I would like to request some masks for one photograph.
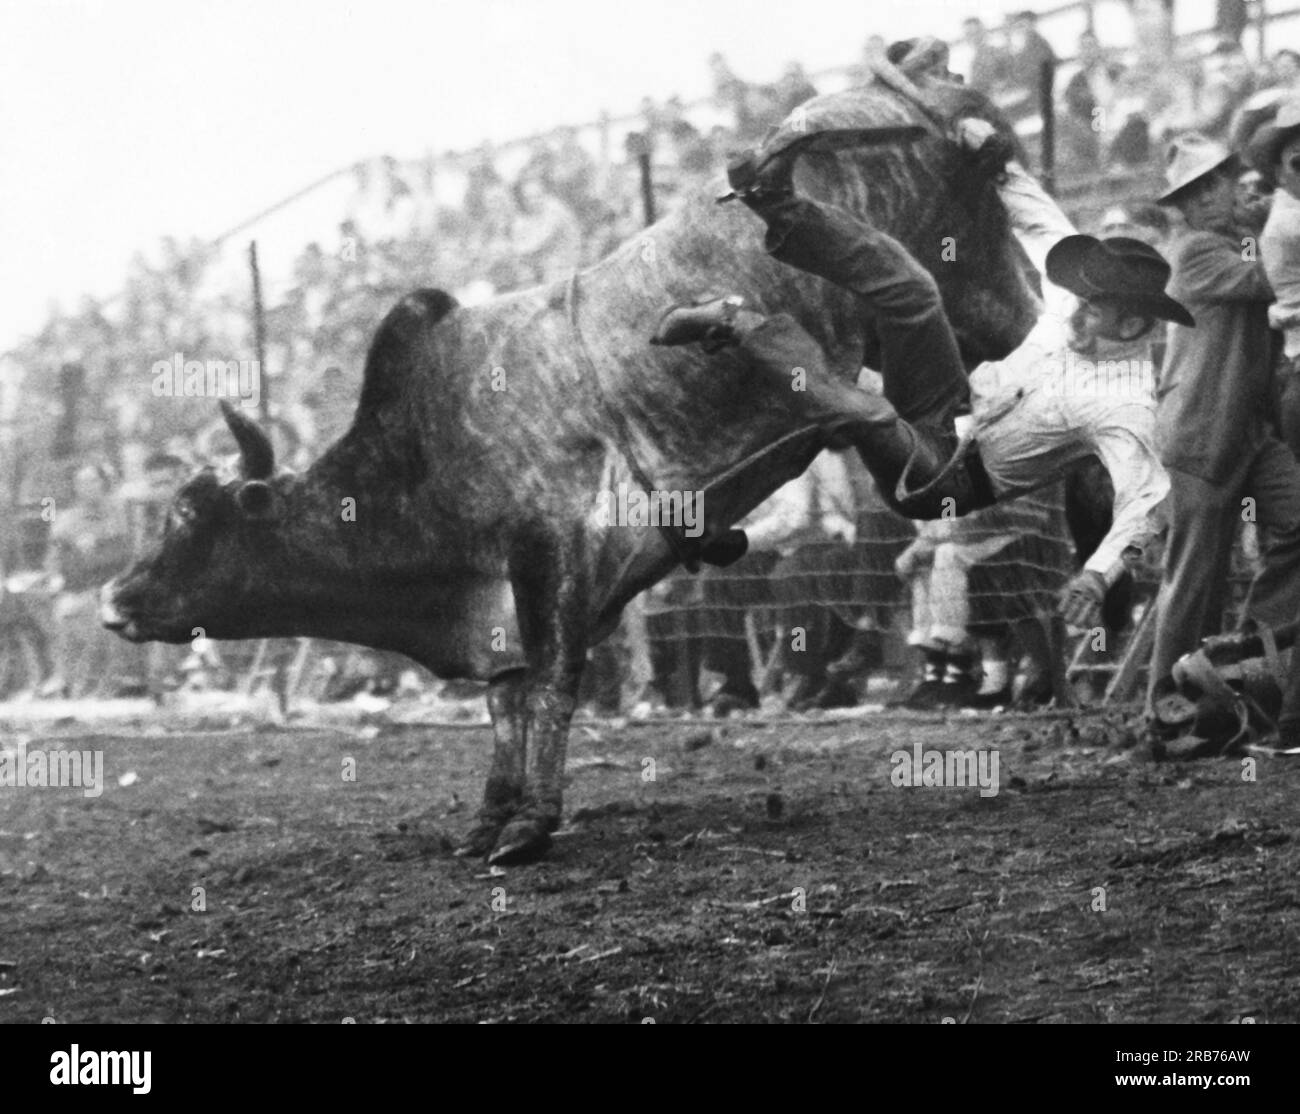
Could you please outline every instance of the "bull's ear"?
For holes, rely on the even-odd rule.
[[[241,455],[241,473],[247,480],[264,480],[270,478],[274,471],[274,450],[268,435],[238,408],[233,406],[223,399],[220,404],[226,423],[239,447]]]
[[[235,490],[234,497],[237,505],[246,517],[257,520],[264,520],[274,517],[276,509],[276,498],[274,490],[268,483],[260,480],[249,480],[244,482]]]

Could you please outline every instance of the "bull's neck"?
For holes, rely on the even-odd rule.
[[[363,585],[377,576],[395,577],[418,560],[422,550],[420,525],[407,500],[395,497],[395,480],[381,457],[356,451],[347,435],[284,490],[287,538],[290,557],[317,573],[346,599],[349,585]]]

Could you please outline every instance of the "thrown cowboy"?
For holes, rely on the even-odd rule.
[[[934,279],[899,242],[841,208],[796,195],[791,182],[794,165],[801,152],[837,143],[834,134],[800,137],[772,154],[749,153],[729,165],[731,193],[767,222],[765,249],[776,259],[853,291],[878,332],[884,398],[868,395],[831,377],[817,343],[787,315],[760,316],[733,296],[667,311],[651,343],[673,345],[702,341],[707,349],[737,344],[762,373],[789,379],[791,367],[804,366],[808,394],[799,400],[836,435],[834,415],[851,415],[842,423],[881,487],[901,513],[920,519],[959,515],[1051,484],[1072,464],[1095,453],[1109,469],[1115,488],[1113,525],[1100,546],[1061,594],[1060,613],[1074,627],[1095,627],[1106,590],[1138,559],[1155,532],[1149,513],[1164,499],[1170,485],[1154,444],[1154,374],[1149,351],[1157,321],[1195,325],[1188,311],[1163,292],[1171,270],[1158,251],[1135,239],[1080,236],[1054,202],[1016,161],[1007,159],[999,191],[1025,253],[1044,278],[1045,311],[1022,345],[1005,360],[978,366],[969,380]],[[957,125],[960,141],[977,152],[1001,138],[985,120],[965,119]]]

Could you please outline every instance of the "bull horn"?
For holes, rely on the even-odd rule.
[[[273,475],[275,464],[273,446],[267,434],[238,408],[222,399],[220,404],[226,423],[239,447],[241,456],[241,473],[246,480],[267,480]]]

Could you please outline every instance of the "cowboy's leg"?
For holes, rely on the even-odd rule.
[[[1257,519],[1266,540],[1263,555],[1263,568],[1251,584],[1243,612],[1246,616],[1275,628],[1294,622],[1300,615],[1300,467],[1289,447],[1279,440],[1270,438],[1252,463],[1246,489],[1256,499]],[[1291,655],[1290,683],[1286,687],[1280,715],[1281,726],[1288,735],[1300,737],[1300,653],[1293,649]]]
[[[1247,616],[1274,628],[1293,622],[1300,611],[1300,465],[1284,442],[1270,436],[1251,463],[1244,489],[1255,501],[1256,518],[1265,543],[1262,551],[1263,567],[1251,584],[1244,610]]]
[[[1211,484],[1195,476],[1170,468],[1171,487],[1167,507],[1169,526],[1166,542],[1163,582],[1157,599],[1157,618],[1151,659],[1148,703],[1154,696],[1157,684],[1170,676],[1173,664],[1183,655],[1194,650],[1211,626],[1216,630],[1222,616],[1209,614],[1214,585],[1226,581],[1235,529],[1241,507],[1235,496],[1240,491],[1241,475],[1234,476],[1224,485]]]
[[[764,247],[777,260],[825,279],[859,296],[879,335],[884,395],[906,421],[943,426],[969,405],[969,386],[955,336],[945,314],[938,287],[930,273],[896,240],[843,209],[802,197],[788,197],[753,209],[769,224]]]
[[[743,310],[732,329],[739,347],[763,375],[789,388],[792,403],[806,420],[826,430],[829,448],[855,447],[889,504],[901,513],[913,518],[952,517],[994,502],[993,494],[976,454],[972,453],[948,469],[955,439],[927,424],[905,421],[888,399],[858,389],[831,375],[819,345],[791,316],[780,314],[765,318]],[[915,499],[898,499],[897,487],[906,472],[908,492],[935,485]]]

